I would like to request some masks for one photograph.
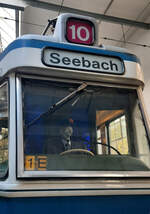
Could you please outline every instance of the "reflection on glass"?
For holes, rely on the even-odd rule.
[[[71,96],[69,95],[73,92],[76,92],[80,85],[76,84],[56,82],[42,80],[38,80],[22,79],[24,132],[24,152],[25,170],[29,171],[74,170],[82,171],[86,170],[99,171],[142,171],[149,170],[150,165],[149,152],[149,144],[138,103],[136,91],[132,90],[94,86],[88,86]]]
[[[7,172],[8,166],[8,97],[7,84],[0,86],[0,177],[4,177]]]
[[[110,143],[113,147],[113,144],[121,154],[128,154],[128,148],[127,131],[126,126],[125,115],[119,117],[118,118],[111,122],[110,123],[109,127],[110,139]]]
[[[126,122],[124,112],[123,110],[107,110],[103,111],[98,111],[96,112],[97,136],[97,142],[100,138],[99,144],[101,144],[101,146],[99,146],[99,150],[102,146],[103,147],[103,151],[99,152],[101,154],[106,153],[113,154],[117,154],[115,150],[109,147],[109,145],[110,145],[118,150],[122,155],[124,154],[128,154],[128,144],[127,133]],[[107,141],[108,147],[107,146],[103,145],[101,143],[106,144]],[[97,135],[101,132],[100,136]],[[107,135],[107,140],[106,138]]]

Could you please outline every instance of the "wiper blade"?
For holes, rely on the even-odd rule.
[[[74,96],[78,94],[78,93],[82,91],[87,87],[87,83],[82,83],[77,89],[68,95],[64,97],[64,98],[59,101],[51,106],[49,107],[51,108],[47,109],[49,110],[41,114],[37,117],[32,120],[29,124],[25,125],[25,128],[27,128],[31,126],[42,117],[46,114],[50,113],[48,114],[50,114],[54,112],[57,108],[57,107],[61,106],[69,101],[73,98],[74,98]]]

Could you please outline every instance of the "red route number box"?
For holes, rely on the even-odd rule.
[[[67,20],[66,27],[66,38],[68,41],[69,42],[79,44],[92,45],[94,42],[94,24],[91,22],[87,20],[85,20],[74,18],[70,18]]]

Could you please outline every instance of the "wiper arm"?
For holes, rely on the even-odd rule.
[[[29,124],[25,125],[25,128],[27,128],[31,126],[42,117],[46,114],[49,113],[51,114],[52,113],[57,109],[57,107],[61,106],[71,100],[76,95],[87,87],[87,83],[82,83],[77,89],[68,95],[64,97],[64,98],[59,101],[51,106],[49,107],[51,108],[47,109],[49,110],[41,114],[37,117],[32,120]]]

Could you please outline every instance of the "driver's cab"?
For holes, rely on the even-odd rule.
[[[111,47],[97,46],[97,25],[96,21],[88,17],[79,17],[73,14],[65,14],[58,17],[55,30],[53,36],[26,35],[14,41],[0,56],[0,73],[1,77],[0,94],[0,169],[1,173],[0,176],[6,183],[17,184],[22,184],[25,178],[45,179],[54,177],[61,178],[83,177],[87,179],[90,177],[94,178],[105,177],[109,178],[116,177],[150,177],[149,123],[144,106],[142,95],[142,90],[144,86],[143,75],[140,65],[139,59],[134,55],[128,53],[123,49],[119,49]],[[27,188],[29,184],[25,181]]]

